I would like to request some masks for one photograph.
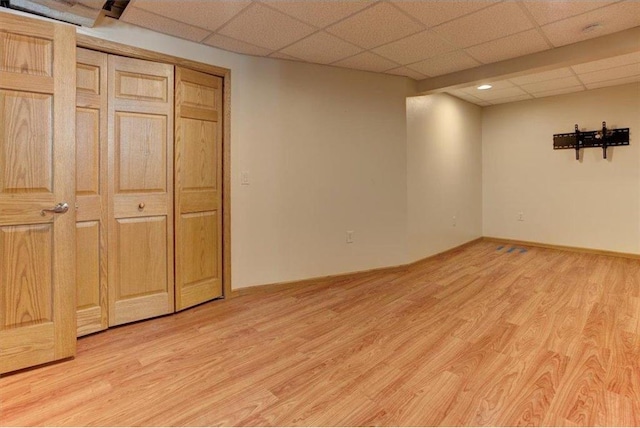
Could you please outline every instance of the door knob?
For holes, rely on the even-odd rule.
[[[69,206],[67,202],[63,202],[56,204],[53,208],[47,209],[43,209],[41,212],[41,216],[45,216],[47,212],[48,212],[56,214],[63,214],[69,211]]]

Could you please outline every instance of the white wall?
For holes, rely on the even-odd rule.
[[[483,234],[488,236],[640,254],[640,132],[640,85],[634,84],[489,107],[483,111]],[[631,131],[631,146],[608,149],[608,160],[602,159],[602,149],[582,149],[582,161],[576,161],[574,150],[553,151],[552,136],[556,133],[573,132],[575,122],[584,130],[600,129],[603,119],[610,128],[629,127]],[[525,221],[517,221],[517,214],[522,210]]]
[[[98,28],[77,30],[82,33],[122,43],[231,69],[232,279],[233,289],[255,285],[294,280],[406,263],[406,159],[405,96],[412,87],[407,78],[308,64],[239,55],[153,32],[105,18]],[[250,186],[240,186],[240,171],[249,172]],[[354,243],[346,245],[346,230],[354,230]]]
[[[640,254],[640,149],[632,140],[640,118],[640,88],[633,85],[490,107],[483,109],[444,94],[404,99],[415,92],[415,84],[405,78],[322,66],[240,55],[164,35],[106,18],[97,29],[78,28],[79,33],[232,69],[231,155],[232,189],[232,288],[237,288],[403,264],[435,254],[483,235]],[[574,161],[572,151],[552,151],[551,134],[571,131],[575,122],[588,129],[598,128],[604,119],[612,126],[631,126],[632,146],[610,149],[610,159],[604,162],[598,149],[585,150],[583,163]],[[241,171],[249,172],[250,186],[240,186]],[[345,232],[353,229],[355,242],[346,245]],[[522,211],[526,221],[516,222],[517,212]]]
[[[408,249],[410,261],[417,260],[446,250],[482,236],[482,151],[481,142],[482,108],[445,94],[407,98],[407,185],[408,207]]]

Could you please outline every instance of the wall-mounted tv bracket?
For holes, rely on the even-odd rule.
[[[624,146],[629,145],[629,128],[611,129],[607,129],[606,122],[602,122],[602,129],[597,131],[591,131],[581,132],[577,124],[575,126],[575,132],[571,133],[557,134],[553,134],[553,140],[554,150],[567,149],[574,149],[576,154],[576,160],[579,160],[580,153],[580,149],[585,148],[598,147],[602,147],[603,151],[603,158],[607,160],[607,148],[613,146]]]

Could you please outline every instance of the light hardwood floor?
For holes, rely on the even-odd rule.
[[[0,378],[3,425],[491,425],[640,425],[640,262],[636,260],[531,248],[527,252],[496,250],[501,244],[480,242],[401,271],[272,292],[261,292],[226,301],[213,302],[176,315],[121,327],[79,340],[77,359]]]

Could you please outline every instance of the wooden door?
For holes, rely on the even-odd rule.
[[[176,201],[175,205],[176,273],[176,309],[180,310],[222,296],[222,108],[222,78],[176,67],[176,96],[175,115],[176,119],[175,168]]]
[[[76,342],[75,295],[75,181],[75,30],[72,26],[41,21],[0,12],[0,374],[74,355]],[[56,214],[48,210],[60,203],[70,207],[67,212],[62,204]]]
[[[76,202],[77,272],[77,337],[106,329],[108,325],[107,300],[107,232],[106,223],[107,201],[107,54],[79,48],[77,54],[76,81],[77,85],[76,104]]]
[[[147,61],[108,55],[108,103],[109,223],[108,227],[109,291],[109,326],[116,325],[169,313],[174,311],[173,246],[173,66]]]

